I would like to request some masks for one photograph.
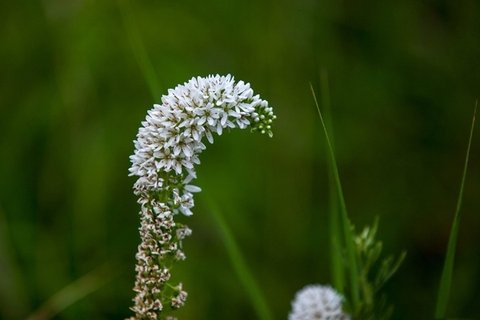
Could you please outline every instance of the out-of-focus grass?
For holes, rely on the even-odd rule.
[[[213,216],[216,223],[230,260],[235,271],[241,283],[245,290],[246,295],[249,297],[256,312],[257,318],[263,320],[271,320],[272,316],[267,303],[262,292],[257,283],[257,282],[249,269],[245,260],[238,246],[230,229],[221,214],[218,208],[212,199],[208,199],[208,205],[207,207]]]
[[[107,284],[119,275],[118,268],[113,269],[111,265],[105,264],[76,280],[55,294],[49,299],[37,310],[30,315],[27,319],[30,320],[44,320],[53,318],[70,306],[75,304],[89,294],[97,290],[102,286]]]
[[[10,305],[11,307],[5,310],[4,313],[5,317],[9,317],[13,318],[19,316],[18,311],[23,308],[27,308],[28,306],[26,299],[25,284],[19,272],[20,271],[16,262],[16,256],[12,250],[8,237],[10,232],[4,213],[0,206],[0,267],[3,276],[0,279],[0,300],[6,305]]]
[[[132,49],[136,59],[152,95],[153,99],[159,99],[161,96],[159,81],[143,42],[141,38],[129,0],[118,0],[120,10],[122,14],[124,26],[128,38],[131,44]]]
[[[328,243],[328,180],[326,154],[319,144],[316,116],[312,108],[308,82],[317,79],[319,66],[328,69],[335,134],[335,149],[352,222],[363,226],[378,214],[383,222],[378,237],[383,239],[388,253],[406,249],[410,256],[386,289],[397,306],[398,319],[430,318],[450,228],[451,212],[458,191],[451,185],[458,177],[468,107],[478,94],[480,79],[479,4],[465,0],[452,3],[403,1],[392,8],[389,3],[368,1],[361,4],[333,1],[200,1],[130,1],[140,35],[158,77],[159,93],[198,74],[229,73],[252,83],[252,87],[270,102],[278,115],[273,140],[233,132],[223,136],[202,156],[198,184],[212,190],[221,203],[235,206],[235,210],[225,210],[225,217],[276,318],[285,318],[295,291],[309,282],[330,282]],[[128,316],[132,295],[134,256],[137,244],[138,208],[130,188],[134,181],[127,176],[128,160],[137,128],[154,101],[131,47],[117,2],[44,0],[28,2],[3,1],[0,5],[0,199],[9,232],[1,235],[16,263],[15,269],[25,287],[21,307],[0,300],[0,318],[25,318],[54,294],[111,257],[131,272],[71,306],[57,317],[64,319],[118,319]],[[216,228],[200,205],[190,223],[195,233],[184,243],[189,259],[178,268],[190,296],[182,317],[188,319],[253,318],[250,301],[238,287],[237,277],[232,271]],[[458,240],[455,285],[449,307],[453,314],[466,317],[480,313],[478,237],[479,219],[473,215],[463,215]],[[472,166],[465,184],[463,210],[476,213],[480,205],[476,192],[480,182],[478,166]],[[471,163],[478,163],[478,148],[471,148]],[[2,287],[2,296],[17,292],[9,287]]]

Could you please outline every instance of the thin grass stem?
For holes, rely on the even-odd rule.
[[[352,310],[354,315],[360,308],[359,270],[358,272],[355,248],[354,236],[350,221],[349,220],[340,179],[337,165],[332,143],[330,139],[326,125],[322,114],[312,85],[310,83],[310,86],[314,100],[319,116],[325,136],[333,171],[337,193],[339,198],[341,223],[342,227],[346,250],[346,255],[350,279],[351,303]]]
[[[457,203],[447,248],[446,257],[441,277],[439,288],[435,313],[435,319],[441,319],[445,318],[451,287],[455,256],[460,220],[460,211],[462,203],[464,187],[466,178],[472,140],[478,103],[478,99],[477,101],[474,110],[467,149],[463,171]]]
[[[333,278],[333,283],[335,287],[339,292],[343,293],[345,288],[345,269],[343,266],[341,248],[342,233],[339,224],[339,219],[338,196],[336,190],[335,177],[331,157],[328,157],[329,168],[328,172],[329,184],[329,221],[330,243],[330,256],[331,270]],[[327,70],[323,69],[320,72],[320,90],[322,102],[322,106],[325,111],[325,122],[331,136],[332,143],[333,145],[333,129],[331,113],[330,91],[329,86],[328,74]],[[327,147],[327,154],[328,152],[328,145]]]

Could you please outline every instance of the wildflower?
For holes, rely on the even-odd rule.
[[[337,293],[334,289],[329,286],[315,285],[308,285],[302,289],[297,293],[293,302],[292,303],[292,310],[288,318],[290,320],[319,320],[323,319],[332,320],[345,320],[350,319],[350,316],[342,312],[342,296]]]
[[[183,261],[186,257],[182,247],[182,241],[193,232],[188,227],[175,221],[174,216],[180,213],[186,216],[191,216],[194,205],[193,193],[200,192],[200,188],[190,183],[196,178],[195,165],[200,164],[199,155],[206,147],[203,141],[214,142],[213,134],[221,135],[226,129],[237,128],[244,129],[248,127],[255,131],[272,136],[271,125],[276,117],[266,101],[255,95],[249,84],[242,81],[235,82],[233,76],[216,76],[196,77],[173,89],[168,90],[168,94],[161,98],[162,104],[154,104],[140,127],[134,144],[135,148],[134,154],[130,156],[131,166],[129,170],[131,176],[138,177],[133,188],[141,207],[140,216],[141,224],[139,229],[141,240],[136,257],[137,258],[134,305],[131,309],[135,312],[135,317],[129,319],[160,319],[160,315],[166,308],[177,309],[183,306],[188,296],[181,284],[175,285],[170,283],[172,261]],[[169,316],[164,319],[175,319]]]
[[[175,309],[177,309],[183,306],[186,300],[188,295],[186,291],[183,290],[183,287],[181,283],[175,288],[177,292],[177,294],[171,300],[171,306]]]

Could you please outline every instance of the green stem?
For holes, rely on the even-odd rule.
[[[353,231],[348,216],[345,201],[341,184],[337,165],[332,143],[331,142],[325,122],[319,107],[313,87],[310,85],[313,96],[326,139],[328,150],[333,171],[337,194],[338,194],[340,206],[340,215],[346,249],[348,266],[350,273],[350,285],[352,309],[354,315],[360,310],[360,300],[359,279],[355,247]]]
[[[341,230],[339,226],[339,220],[338,197],[335,184],[334,168],[330,156],[329,159],[329,169],[328,173],[329,183],[329,220],[330,242],[330,254],[331,270],[333,278],[333,283],[335,287],[339,292],[344,293],[345,285],[345,270],[342,261],[342,249],[341,241],[342,237]],[[333,129],[331,113],[331,104],[330,102],[328,74],[326,70],[322,69],[320,72],[320,82],[322,105],[325,110],[325,122],[331,134],[333,144]]]
[[[435,319],[441,319],[445,318],[451,287],[454,264],[455,255],[460,219],[460,210],[462,202],[464,186],[466,177],[471,146],[475,122],[475,119],[478,102],[477,100],[474,111],[470,132],[463,172],[454,218],[451,229],[447,250],[445,262],[441,277],[435,312]]]

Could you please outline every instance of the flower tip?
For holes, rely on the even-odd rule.
[[[197,193],[202,191],[200,187],[193,185],[186,185],[185,188],[186,191],[193,193]]]

